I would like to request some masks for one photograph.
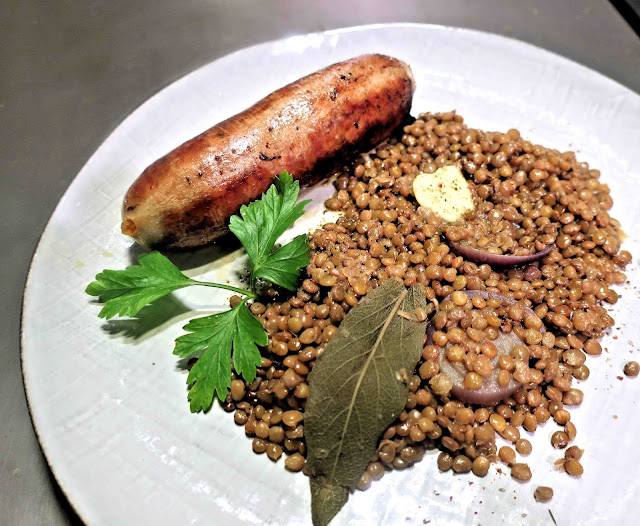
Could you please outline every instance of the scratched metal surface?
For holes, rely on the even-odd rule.
[[[255,5],[251,1],[217,2],[156,0],[132,2],[62,1],[54,4],[11,1],[4,2],[0,12],[0,31],[3,36],[3,59],[0,63],[0,175],[0,246],[5,247],[0,256],[0,294],[5,309],[0,321],[0,524],[74,524],[80,522],[52,477],[40,451],[27,411],[20,372],[19,327],[22,292],[32,253],[43,228],[57,202],[88,157],[124,117],[155,92],[191,70],[236,49],[282,36],[366,23],[398,21],[413,21],[475,28],[515,37],[562,54],[613,78],[636,91],[640,91],[640,42],[615,10],[606,1],[532,1],[516,3],[505,0],[493,0],[476,4],[455,0],[447,2],[405,2],[399,7],[380,1],[363,4],[343,0],[324,2],[322,8],[300,8],[295,1],[280,1]]]

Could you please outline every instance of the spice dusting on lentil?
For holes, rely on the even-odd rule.
[[[398,134],[341,171],[335,180],[336,194],[325,202],[327,209],[342,211],[341,217],[310,234],[311,264],[297,294],[281,300],[272,289],[269,303],[254,302],[249,308],[264,324],[270,339],[255,380],[250,383],[234,378],[224,407],[253,441],[253,450],[276,461],[285,453],[284,466],[291,471],[305,471],[304,409],[309,390],[307,376],[347,312],[380,283],[395,277],[406,285],[423,284],[427,300],[439,306],[431,321],[437,329],[425,347],[415,372],[407,375],[409,390],[404,410],[382,436],[376,452],[357,486],[364,490],[390,470],[405,468],[422,459],[427,449],[441,448],[437,461],[439,470],[485,476],[493,463],[501,461],[510,466],[512,477],[525,482],[532,477],[531,469],[517,457],[532,453],[531,442],[521,437],[521,429],[532,432],[552,418],[561,429],[552,435],[551,445],[566,452],[556,466],[573,476],[582,475],[581,450],[572,444],[577,434],[569,409],[582,403],[584,392],[571,386],[574,378],[584,380],[589,377],[588,361],[603,351],[598,339],[615,323],[602,303],[615,304],[619,297],[613,286],[626,282],[624,271],[632,256],[621,248],[620,224],[607,213],[613,203],[607,185],[599,181],[600,172],[577,160],[572,152],[561,152],[531,143],[513,128],[502,134],[469,128],[455,112],[422,114]],[[453,164],[459,167],[473,196],[474,208],[466,211],[464,218],[451,224],[416,202],[412,186],[419,173],[430,174]],[[501,387],[516,381],[516,388],[493,405],[466,404],[453,396],[454,381],[441,370],[442,358],[463,370],[465,390],[480,390],[493,375]],[[462,243],[495,254],[527,255],[555,245],[543,258],[516,269],[474,263],[451,251],[449,243]],[[495,342],[500,335],[512,333],[521,341],[498,356]],[[546,503],[553,495],[551,488],[537,487],[536,500]],[[499,294],[510,302],[469,294],[479,290]],[[626,375],[638,375],[638,364],[631,361],[625,368]],[[496,449],[496,434],[512,445]]]

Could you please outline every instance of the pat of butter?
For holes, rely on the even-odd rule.
[[[444,166],[429,174],[421,172],[416,176],[413,182],[413,192],[416,199],[421,206],[428,209],[447,222],[455,222],[467,212],[474,209],[473,197],[468,184],[461,172],[456,166]]]

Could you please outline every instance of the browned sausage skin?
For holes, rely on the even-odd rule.
[[[399,125],[409,113],[415,86],[409,66],[402,61],[382,55],[364,55],[328,67],[281,88],[246,110],[216,125],[172,151],[149,166],[130,187],[124,199],[122,232],[145,246],[163,248],[195,247],[209,243],[227,231],[228,220],[241,206],[259,197],[282,170],[287,170],[304,185],[315,184],[352,156],[377,144]]]

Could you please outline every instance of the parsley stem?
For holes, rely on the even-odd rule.
[[[228,290],[248,297],[252,299],[257,299],[258,295],[253,292],[248,290],[227,285],[209,282],[203,282],[194,280],[196,284],[206,286]]]

